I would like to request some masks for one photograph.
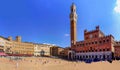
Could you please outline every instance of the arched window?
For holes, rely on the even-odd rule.
[[[94,42],[91,43],[94,44]]]
[[[40,53],[41,56],[44,56],[45,52],[44,50],[41,50]]]
[[[83,57],[84,58],[85,58],[84,54]]]
[[[100,45],[102,42],[103,41],[99,41]]]
[[[109,55],[107,55],[107,58],[109,58]]]
[[[97,41],[95,41],[95,44],[97,44]]]
[[[83,45],[84,47],[84,44]]]
[[[105,51],[105,49],[102,50]]]
[[[96,39],[98,37],[96,33],[95,36]]]
[[[88,51],[91,52],[91,50]]]
[[[101,55],[98,57],[101,58],[103,56]]]
[[[107,51],[110,51],[109,47],[108,49],[107,47]]]
[[[79,56],[77,56],[77,59],[79,59]]]
[[[94,50],[91,51],[94,52]]]
[[[103,43],[105,43],[105,40],[103,40]]]
[[[94,51],[97,52],[97,49]]]
[[[95,55],[95,58],[97,58],[97,55]]]
[[[92,47],[90,47],[90,50],[92,50]]]
[[[89,55],[89,58],[91,58],[91,55]]]
[[[107,42],[109,42],[109,39],[107,39]]]
[[[81,57],[83,56],[79,56],[79,59],[83,58]]]

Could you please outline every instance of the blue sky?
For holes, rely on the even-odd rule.
[[[58,45],[62,47],[66,47],[70,45],[70,34],[69,36],[70,30],[70,21],[69,17],[70,11],[70,7],[73,1],[76,4],[78,17],[77,28],[77,40],[83,40],[84,36],[83,35],[84,29],[91,30],[95,29],[95,26],[99,25],[101,29],[106,35],[111,34],[115,37],[115,40],[120,40],[120,0],[0,0],[0,35],[5,37],[12,36],[15,40],[15,36],[19,35],[22,36],[22,41],[26,41],[40,43],[49,43]]]

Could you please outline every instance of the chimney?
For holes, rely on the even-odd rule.
[[[17,42],[21,42],[21,36],[16,36],[16,40]]]
[[[10,35],[8,38],[9,41],[12,41],[12,37]]]

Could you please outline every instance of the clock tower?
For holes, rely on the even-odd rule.
[[[70,35],[71,39],[71,48],[72,46],[73,48],[76,43],[76,24],[77,20],[76,7],[74,3],[72,3],[70,16],[70,31],[71,37]]]

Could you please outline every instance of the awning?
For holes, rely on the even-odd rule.
[[[0,52],[0,56],[6,56],[8,55],[3,52]]]
[[[34,56],[31,54],[9,54],[9,56]]]

